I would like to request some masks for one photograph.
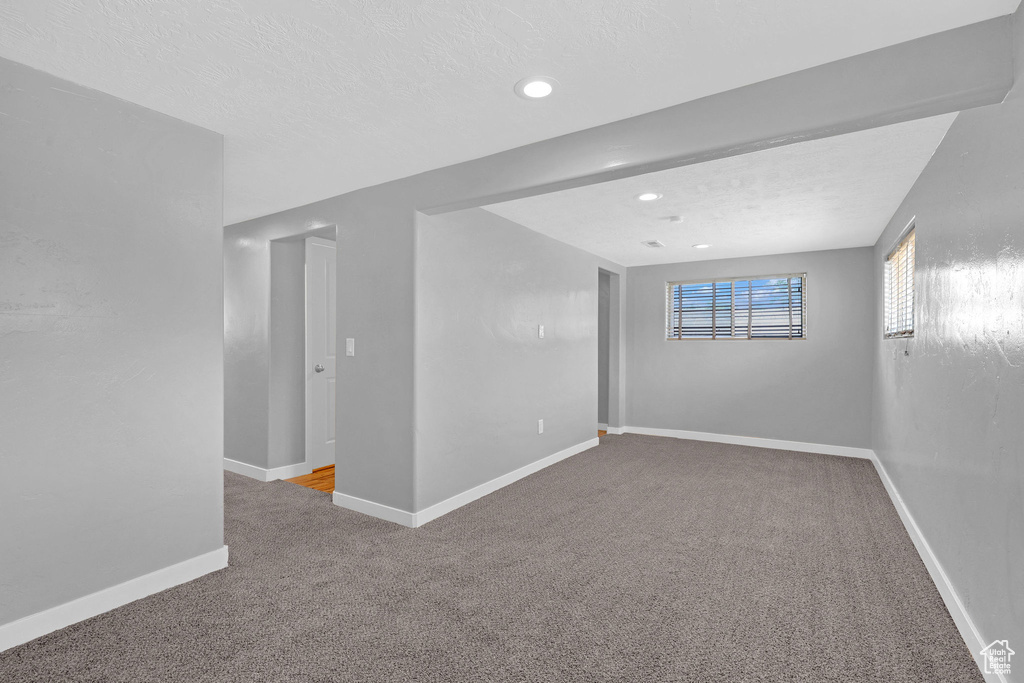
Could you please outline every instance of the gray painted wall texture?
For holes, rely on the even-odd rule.
[[[603,271],[599,273],[598,286],[598,422],[607,425],[609,412],[609,394],[610,326],[609,322],[611,290],[610,274]]]
[[[628,368],[627,421],[631,426],[684,430],[866,448],[870,446],[871,334],[874,312],[871,248],[862,248],[629,268],[629,309],[632,349]],[[665,282],[719,277],[726,278],[806,272],[808,339],[797,341],[760,340],[738,341],[706,340],[665,341],[666,308]]]
[[[1019,653],[1024,640],[1024,310],[1024,18],[1021,9],[1016,14],[1018,81],[1004,103],[961,113],[879,240],[874,252],[876,309],[872,332],[875,366],[873,446],[986,641],[1008,638]],[[884,341],[881,328],[882,264],[892,244],[916,215],[916,310],[914,339]]]
[[[305,240],[271,241],[270,252],[269,384],[267,468],[273,468],[303,462],[305,458]]]
[[[8,622],[223,547],[221,215],[222,199],[222,140],[219,135],[0,58],[0,174],[3,184],[0,224],[0,520],[0,624]]]
[[[290,233],[265,235],[263,230],[241,230],[229,226],[223,231],[224,308],[224,457],[264,468],[268,468],[269,438],[269,385],[270,359],[269,342],[270,288],[270,240]]]
[[[597,437],[597,366],[598,258],[478,208],[439,216],[421,216],[418,227],[416,294],[416,511],[557,452]],[[544,419],[544,434],[538,434],[538,419]],[[538,328],[545,325],[545,338],[539,338]]]
[[[620,272],[607,271],[609,276],[609,295],[608,306],[609,326],[608,349],[608,419],[607,423],[609,427],[626,427],[626,389],[627,381],[624,370],[627,364],[627,358],[631,351],[631,334],[627,332],[629,321],[626,313],[628,286],[627,268],[620,268]]]

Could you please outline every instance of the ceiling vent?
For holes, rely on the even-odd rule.
[[[657,240],[650,240],[641,242],[646,246],[652,248],[661,248],[665,246],[663,243]]]

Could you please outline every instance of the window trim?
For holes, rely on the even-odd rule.
[[[807,290],[808,276],[806,272],[795,272],[778,274],[707,278],[701,278],[686,280],[665,281],[665,305],[666,313],[663,339],[667,342],[685,341],[706,342],[729,341],[805,341],[809,338],[807,308],[808,310],[808,297]],[[796,277],[802,278],[802,298],[801,302],[802,336],[796,337],[690,337],[668,337],[668,331],[672,325],[672,286],[683,285],[729,283],[739,281],[750,281],[776,279],[790,279]]]
[[[914,339],[916,328],[917,294],[916,281],[916,256],[917,252],[916,237],[916,216],[914,216],[904,228],[885,255],[883,259],[882,307],[882,326],[883,340]],[[888,311],[890,307],[890,287],[889,276],[891,259],[911,236],[914,235],[914,251],[913,274],[911,281],[911,294],[910,298],[911,318],[910,331],[892,333],[888,332]]]

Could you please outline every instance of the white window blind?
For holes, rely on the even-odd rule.
[[[914,312],[915,230],[912,226],[906,235],[886,258],[884,271],[884,334],[886,338],[911,337],[914,331]]]
[[[806,337],[805,274],[785,274],[773,276],[739,279],[667,283],[666,338],[670,340],[699,339],[802,339]]]

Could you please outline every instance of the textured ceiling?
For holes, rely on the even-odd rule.
[[[625,266],[634,266],[873,245],[931,157],[956,115],[951,114],[766,150],[760,152],[488,206],[489,211]],[[662,193],[662,199],[648,202],[636,201],[635,196],[644,192]],[[640,243],[647,240],[660,240],[665,248],[649,248]],[[669,216],[683,216],[681,224],[668,221]],[[712,244],[710,249],[693,249],[699,243]]]
[[[597,2],[590,0],[34,0],[4,0],[0,5],[0,55],[225,134],[225,219],[229,223],[679,103],[724,90],[1013,11],[1020,0],[776,0],[767,4],[740,0],[638,0]],[[562,85],[547,101],[529,102],[516,98],[511,88],[523,76],[536,74],[555,76]]]

